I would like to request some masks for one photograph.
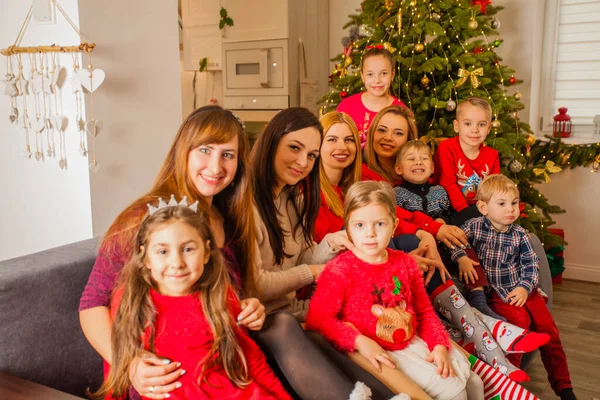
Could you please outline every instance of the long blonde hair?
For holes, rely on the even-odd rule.
[[[389,183],[393,183],[393,179],[384,169],[381,165],[378,154],[374,151],[374,138],[375,132],[383,116],[390,113],[404,117],[408,124],[408,140],[413,140],[418,138],[418,133],[414,115],[412,111],[406,107],[397,105],[392,105],[384,108],[376,114],[369,128],[367,136],[367,142],[365,148],[365,162],[368,168],[380,175]]]
[[[191,293],[197,296],[212,332],[213,342],[210,350],[198,366],[202,368],[197,383],[207,382],[207,372],[222,367],[231,381],[239,387],[245,387],[249,382],[247,362],[236,337],[236,327],[233,316],[228,308],[229,300],[233,294],[228,271],[222,259],[220,250],[216,248],[206,215],[201,212],[197,213],[186,207],[177,206],[162,208],[146,218],[142,223],[136,238],[132,256],[121,272],[118,288],[123,288],[122,297],[113,322],[111,342],[112,354],[112,365],[108,377],[94,397],[110,395],[114,398],[120,398],[126,394],[129,386],[128,370],[135,357],[143,355],[146,351],[155,352],[155,324],[157,312],[152,300],[150,289],[158,290],[157,285],[151,276],[151,271],[145,266],[150,236],[158,229],[174,222],[183,222],[196,230],[205,245],[209,240],[209,248],[205,248],[210,257],[199,280],[192,286]],[[147,342],[149,349],[144,348]]]
[[[329,129],[336,124],[346,124],[352,132],[356,147],[356,152],[354,161],[344,169],[339,185],[344,195],[352,184],[361,180],[362,176],[362,155],[359,143],[360,143],[359,133],[355,123],[349,115],[342,112],[333,111],[325,114],[320,118],[321,125],[323,126],[324,134],[323,144],[326,141],[325,137]],[[337,216],[342,217],[344,210],[344,205],[335,190],[332,184],[328,181],[323,164],[322,156],[319,168],[320,174],[320,187],[329,209]]]

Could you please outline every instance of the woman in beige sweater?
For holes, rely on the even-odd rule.
[[[263,330],[255,333],[254,337],[270,358],[276,360],[277,365],[298,396],[304,399],[339,399],[356,398],[355,381],[365,382],[373,391],[373,399],[389,399],[393,394],[372,376],[348,360],[347,365],[338,367],[307,336],[299,323],[304,321],[309,302],[296,299],[296,290],[315,282],[327,262],[341,250],[352,246],[344,231],[327,235],[318,245],[312,241],[312,234],[320,203],[319,169],[313,167],[318,161],[322,135],[322,128],[316,116],[305,108],[291,108],[280,112],[267,125],[254,146],[251,156],[251,170],[257,229],[257,257],[254,273],[258,293],[266,308],[268,316]]]

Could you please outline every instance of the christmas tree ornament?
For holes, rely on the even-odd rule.
[[[382,44],[383,48],[387,50],[391,53],[393,54],[395,53],[397,49],[394,47],[388,42],[383,42]]]
[[[520,99],[521,101],[522,96],[520,92],[518,91],[516,92],[515,92],[514,96],[515,100],[519,101]]]
[[[523,167],[521,163],[517,160],[513,160],[509,166],[509,170],[514,173],[518,173],[522,171]]]
[[[473,18],[471,18],[468,24],[468,28],[472,30],[476,30],[478,27],[479,26],[477,21]]]
[[[549,160],[542,166],[544,167],[540,168],[534,168],[533,171],[535,176],[539,176],[541,175],[546,183],[550,183],[551,181],[550,176],[548,175],[553,174],[562,171],[562,168],[556,165],[553,161]]]
[[[393,0],[385,0],[385,7],[388,11],[392,11],[391,10],[393,6]]]
[[[398,33],[401,33],[402,31],[402,18],[403,16],[401,8],[398,12],[397,17],[397,25]]]
[[[493,18],[493,20],[491,22],[491,27],[496,30],[500,28],[501,27],[501,23],[497,18]]]
[[[487,6],[491,4],[491,0],[471,0],[471,4],[472,6],[479,5],[480,9],[480,11],[482,14],[486,14],[487,12]]]
[[[344,90],[342,91],[341,91],[339,95],[341,99],[343,99],[347,97],[348,96],[348,92]]]
[[[495,119],[496,120],[492,121],[491,126],[495,129],[499,129],[501,126],[501,124],[499,120]]]
[[[501,45],[501,41],[500,39],[496,39],[493,43],[494,47],[499,47]]]
[[[485,50],[481,47],[476,47],[470,52],[473,54],[479,54],[483,52]]]
[[[433,21],[438,22],[439,22],[441,18],[440,14],[434,12],[434,14],[433,12],[431,16],[433,20]]]
[[[525,154],[527,158],[530,158],[531,156],[531,147],[530,145],[526,145],[525,148],[526,148],[526,152]]]
[[[428,79],[426,75],[424,75],[421,80],[421,82],[424,86],[428,86],[430,81],[429,78]]]
[[[454,100],[450,99],[449,99],[446,104],[446,110],[451,112],[455,110],[456,108],[456,102]]]
[[[455,87],[460,87],[470,78],[472,86],[476,89],[480,84],[479,79],[478,81],[478,76],[483,76],[484,72],[483,68],[481,67],[471,71],[461,68],[459,68],[458,75],[460,79],[456,83]]]
[[[363,24],[359,26],[358,32],[360,36],[366,37],[370,37],[374,33],[374,29],[364,24]]]
[[[513,76],[511,76],[510,80],[509,78],[509,82],[512,86],[513,85],[517,83],[517,79]]]
[[[525,143],[529,146],[533,146],[535,144],[536,140],[535,136],[530,134],[525,137]]]
[[[421,43],[417,43],[416,45],[415,43],[414,50],[419,53],[423,51],[424,49],[424,45]]]

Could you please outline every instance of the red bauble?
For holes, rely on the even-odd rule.
[[[347,97],[348,96],[348,92],[344,90],[345,91],[341,91],[340,94],[339,93],[341,99],[343,99]]]
[[[517,79],[513,76],[509,79],[509,83],[512,85],[516,84],[517,83]]]
[[[477,47],[475,48],[471,51],[473,55],[474,54],[479,54],[483,52],[485,50],[481,47]]]
[[[491,0],[471,0],[471,5],[479,5],[480,7],[480,12],[484,14],[486,14],[487,10],[487,6],[491,4]]]

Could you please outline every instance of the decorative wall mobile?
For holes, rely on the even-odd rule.
[[[80,44],[76,46],[46,45],[27,47],[19,47],[32,16],[33,4],[29,9],[14,44],[0,51],[6,58],[6,72],[0,82],[5,85],[4,94],[10,97],[9,121],[24,130],[25,136],[25,148],[23,152],[24,157],[41,161],[58,158],[58,164],[61,169],[67,169],[65,132],[69,123],[73,121],[79,135],[79,152],[81,156],[88,157],[88,147],[91,154],[89,168],[94,172],[98,171],[99,164],[96,158],[95,140],[102,128],[102,123],[94,113],[94,93],[105,80],[105,72],[100,69],[94,69],[92,62],[92,52],[97,45],[81,40],[81,33],[56,0],[51,1],[80,38]],[[62,85],[61,75],[64,70],[60,65],[58,57],[62,52],[71,54],[73,62],[69,80],[76,105],[76,115],[69,118],[62,113],[62,102],[60,98]],[[84,88],[89,94],[89,103],[88,118],[84,116],[83,99]],[[87,68],[81,68],[79,54],[87,54]],[[86,138],[88,134],[90,138],[88,144]]]

